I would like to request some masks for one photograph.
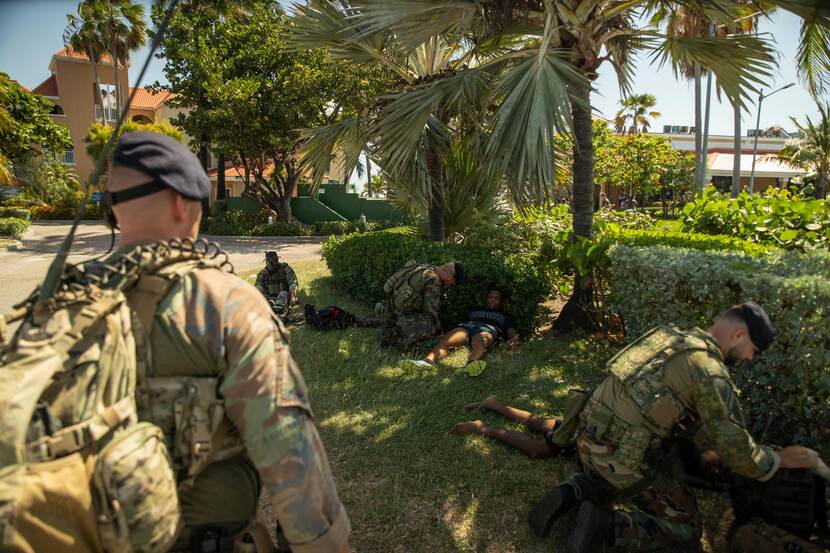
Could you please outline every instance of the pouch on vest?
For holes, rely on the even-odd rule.
[[[554,444],[562,448],[573,447],[575,443],[575,435],[578,427],[580,416],[591,394],[583,390],[575,389],[570,389],[566,402],[562,420],[555,430],[552,436],[552,440]]]

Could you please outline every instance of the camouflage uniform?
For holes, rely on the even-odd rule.
[[[666,327],[657,327],[617,354],[609,363],[610,376],[593,392],[581,414],[576,439],[577,450],[586,476],[595,481],[594,491],[580,494],[582,498],[600,502],[612,495],[621,495],[632,500],[636,510],[615,512],[615,545],[644,549],[662,547],[680,541],[692,540],[699,536],[699,520],[695,497],[672,472],[676,459],[665,446],[670,438],[681,437],[692,439],[700,448],[715,450],[726,465],[739,475],[763,481],[772,477],[779,467],[779,457],[772,449],[758,444],[748,432],[738,402],[736,390],[714,339],[698,328],[688,332]]]
[[[433,266],[409,261],[404,267],[389,278],[383,286],[388,299],[378,309],[382,322],[382,327],[380,336],[382,345],[408,346],[435,336],[440,329],[438,314],[442,284]]]
[[[277,518],[294,552],[335,552],[346,542],[351,526],[336,491],[325,450],[316,429],[303,377],[291,356],[285,331],[260,293],[234,275],[214,269],[198,268],[186,272],[158,303],[147,330],[152,357],[147,372],[147,389],[138,398],[139,416],[162,427],[181,481],[179,497],[186,529],[174,549],[187,548],[188,535],[194,526],[252,520],[255,515],[261,485],[265,487]],[[197,450],[181,443],[182,432],[191,439],[200,432],[210,448],[210,456],[200,457]],[[204,387],[212,402],[189,408]],[[137,310],[142,304],[140,295],[129,299]]]
[[[255,283],[255,287],[269,300],[275,310],[281,312],[285,311],[289,306],[290,296],[290,292],[298,287],[298,281],[295,273],[291,267],[286,263],[279,263],[277,270],[272,273],[266,268],[260,271],[257,276]]]

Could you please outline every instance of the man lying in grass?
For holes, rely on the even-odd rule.
[[[464,371],[472,376],[480,375],[486,366],[484,359],[489,351],[499,342],[506,341],[508,350],[512,350],[518,345],[519,337],[513,317],[503,311],[503,292],[498,288],[490,287],[485,296],[485,307],[471,311],[468,315],[468,320],[439,337],[436,346],[421,360],[405,360],[402,365],[406,368],[428,368],[446,357],[449,351],[467,345],[471,348]]]
[[[482,401],[468,404],[464,408],[488,410],[514,422],[524,425],[530,431],[541,435],[541,437],[535,437],[527,433],[490,426],[479,420],[457,423],[449,432],[457,435],[478,434],[492,438],[519,450],[529,457],[536,458],[552,457],[561,453],[562,449],[553,442],[553,435],[560,422],[558,419],[537,417],[533,414],[502,403],[494,394]]]

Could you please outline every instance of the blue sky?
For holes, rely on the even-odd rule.
[[[31,89],[49,76],[48,66],[51,54],[63,47],[62,32],[66,25],[66,14],[76,8],[78,2],[61,0],[0,0],[0,69]],[[668,67],[659,69],[646,60],[639,60],[634,92],[651,92],[657,99],[657,110],[663,114],[652,127],[660,131],[663,124],[692,125],[694,121],[693,94],[691,83],[676,79]],[[798,18],[785,14],[777,14],[772,19],[761,21],[760,31],[773,34],[781,54],[779,68],[767,91],[797,81],[794,58],[799,34]],[[800,84],[764,100],[760,127],[779,125],[787,129],[793,128],[787,116],[802,118],[806,114],[816,116],[818,112],[810,96]],[[609,64],[604,64],[596,84],[597,91],[592,98],[593,106],[606,117],[612,117],[616,111],[619,94],[615,76]],[[714,97],[709,131],[714,134],[731,134],[733,122],[731,106],[726,102],[719,104]],[[164,84],[163,61],[153,59],[144,84],[158,80]],[[132,85],[147,54],[147,47],[133,54],[133,68],[130,75]],[[743,129],[754,127],[756,112],[754,105],[749,114],[743,114]],[[147,8],[149,20],[149,0],[142,0]]]

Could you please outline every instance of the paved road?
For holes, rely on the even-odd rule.
[[[40,222],[31,224],[30,231],[24,239],[24,249],[20,251],[0,251],[0,314],[9,311],[13,305],[26,297],[43,279],[50,263],[61,244],[69,229],[69,224],[62,222]],[[320,258],[320,245],[326,238],[320,237],[206,237],[219,243],[226,250],[238,274],[263,265],[263,250],[276,248],[281,258],[288,262]],[[69,262],[79,262],[106,252],[110,244],[110,233],[108,228],[99,223],[83,223],[78,227]]]

